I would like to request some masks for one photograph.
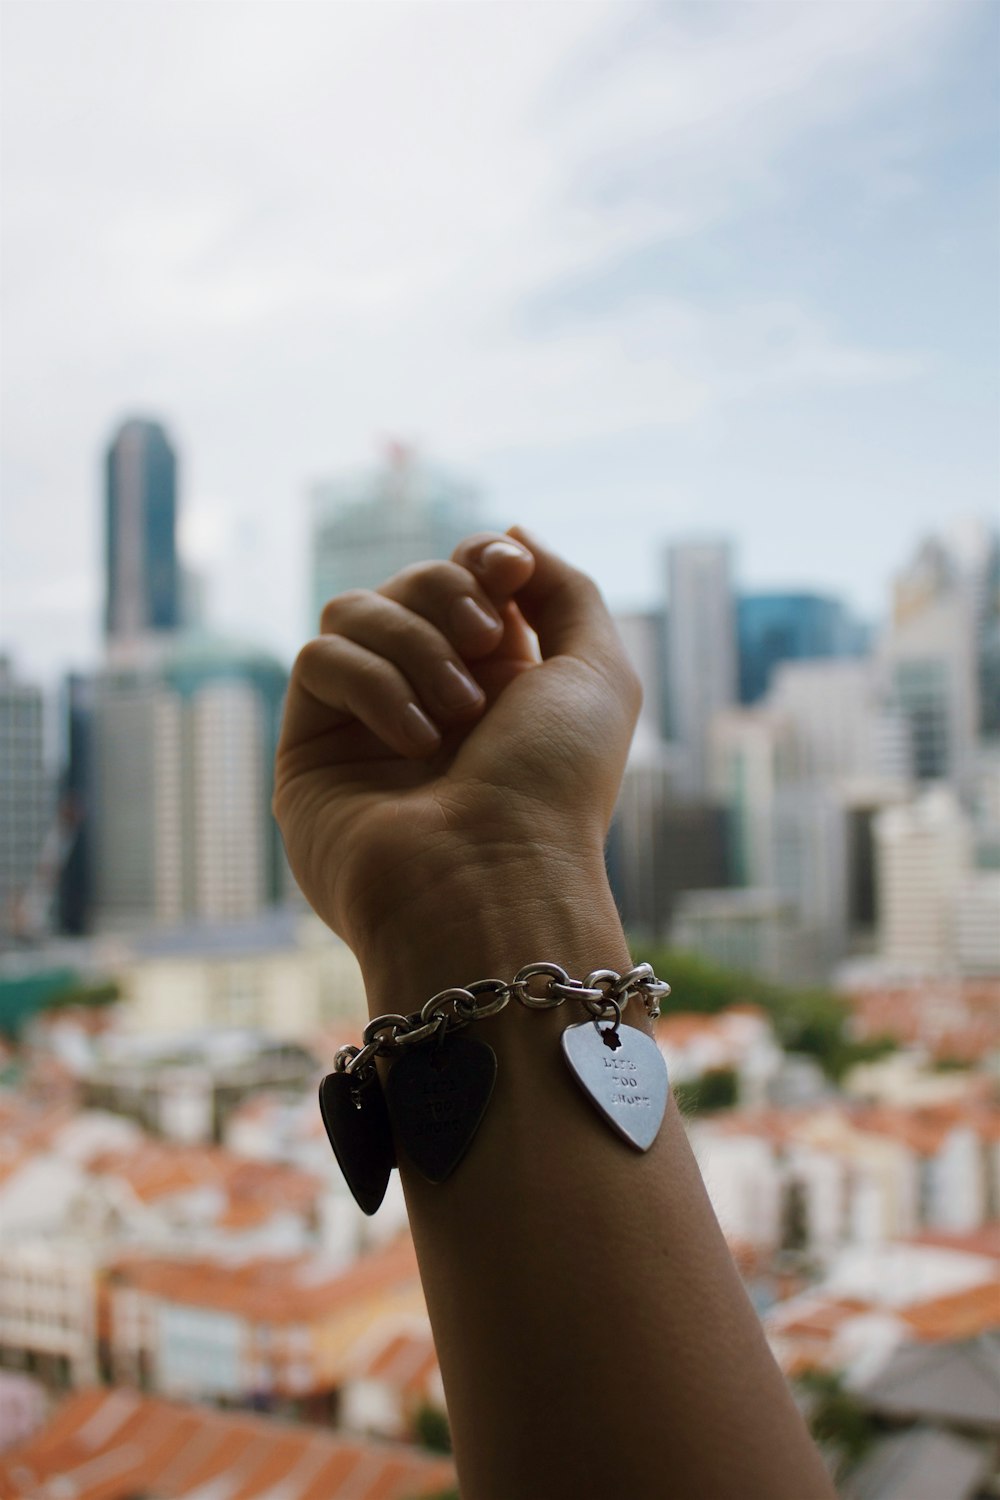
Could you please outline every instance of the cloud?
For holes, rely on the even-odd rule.
[[[823,3],[640,7],[604,0],[583,4],[436,5],[57,3],[7,6],[4,123],[5,440],[12,549],[24,554],[41,534],[56,572],[93,573],[99,549],[97,450],[120,412],[138,406],[165,412],[184,443],[186,490],[203,508],[254,517],[264,566],[277,557],[291,578],[294,546],[276,522],[313,473],[363,458],[374,433],[398,428],[473,470],[492,450],[559,446],[656,427],[696,426],[708,411],[784,389],[909,380],[926,367],[919,353],[859,346],[814,307],[742,299],[734,309],[667,290],[636,298],[623,283],[611,310],[597,316],[578,305],[546,328],[528,316],[537,300],[665,239],[694,246],[762,199],[791,192],[787,163],[922,74],[955,24],[952,5]]]

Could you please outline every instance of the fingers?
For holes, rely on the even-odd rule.
[[[501,605],[524,586],[534,571],[535,561],[531,551],[509,534],[486,532],[476,534],[460,543],[453,554],[453,562],[475,575],[494,603]]]
[[[389,749],[410,759],[427,758],[441,746],[442,732],[470,728],[482,712],[487,699],[465,663],[480,662],[483,682],[492,696],[515,673],[537,661],[535,634],[543,657],[571,656],[599,671],[627,709],[634,712],[642,693],[595,583],[517,527],[510,534],[482,533],[461,543],[451,562],[418,564],[399,573],[376,591],[353,591],[330,601],[323,613],[322,634],[301,651],[290,686],[283,741],[300,744],[334,730],[367,730]]]
[[[484,582],[466,568],[454,562],[430,562],[416,564],[404,569],[380,587],[378,593],[401,604],[435,626],[466,660],[475,660],[490,653],[502,635],[501,617]],[[338,600],[332,600],[324,612],[322,629],[328,629],[327,611],[337,608]]]
[[[535,559],[531,553],[510,535],[489,532],[476,534],[460,543],[453,555],[453,561],[475,574],[502,616],[504,628],[502,637],[490,654],[495,660],[535,663],[540,659],[537,641],[512,598],[530,579],[535,567]]]
[[[475,714],[484,705],[484,694],[446,634],[429,619],[380,592],[353,591],[330,601],[323,613],[324,632],[344,638],[395,665],[412,689],[412,696],[439,727]],[[436,594],[429,589],[423,602],[431,613],[454,623],[456,598],[451,591],[452,579],[444,577]],[[498,630],[481,609],[482,624],[476,623],[475,639],[494,638]],[[458,627],[452,631],[461,638],[468,635],[466,615],[458,611]],[[466,594],[464,602],[473,603]]]
[[[336,729],[346,732],[353,719],[391,749],[409,758],[425,758],[440,748],[442,733],[472,725],[482,711],[487,698],[465,664],[491,656],[506,635],[505,618],[510,604],[494,604],[531,571],[533,562],[525,550],[493,534],[478,538],[473,571],[455,562],[421,563],[402,570],[377,591],[354,590],[328,601],[321,618],[322,635],[303,649],[293,673],[286,718],[287,740],[300,742]]]
[[[573,657],[599,670],[615,688],[627,707],[635,711],[641,698],[641,686],[626,654],[616,627],[597,586],[589,576],[573,567],[520,527],[513,527],[510,534],[512,539],[529,549],[534,559],[534,570],[516,594],[516,605],[537,636],[543,660],[556,656]]]
[[[441,735],[418,701],[412,684],[394,663],[342,635],[322,635],[308,642],[297,657],[290,686],[283,737],[291,745],[358,721],[382,742],[406,758],[419,759],[431,755],[440,747]]]

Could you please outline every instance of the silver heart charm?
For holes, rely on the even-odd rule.
[[[595,1022],[588,1021],[567,1028],[562,1034],[562,1048],[570,1069],[599,1112],[617,1133],[639,1150],[646,1151],[656,1138],[666,1107],[668,1092],[668,1078],[666,1064],[657,1046],[649,1036],[630,1026],[611,1027],[601,1030]],[[604,1041],[606,1036],[613,1036],[618,1045]]]

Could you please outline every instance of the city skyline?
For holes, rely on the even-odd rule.
[[[759,601],[811,600],[842,612],[864,636],[873,636],[891,617],[895,584],[920,546],[947,539],[955,542],[984,531],[998,533],[1000,521],[970,513],[947,517],[940,526],[904,535],[883,584],[881,596],[871,610],[859,610],[849,587],[815,584],[814,576],[788,577],[784,583],[753,585],[741,570],[737,537],[706,527],[656,534],[651,539],[656,576],[643,598],[616,596],[604,589],[613,611],[624,616],[639,610],[669,612],[669,589],[665,584],[670,553],[678,547],[725,547],[731,559],[734,600],[741,604]],[[78,634],[76,653],[60,645],[40,654],[8,628],[0,595],[0,651],[22,675],[51,692],[68,673],[98,669],[117,636],[107,629],[114,587],[111,571],[109,501],[111,457],[125,432],[147,428],[162,442],[166,425],[171,463],[184,462],[184,452],[160,414],[147,411],[143,416],[123,416],[109,427],[103,445],[99,445],[101,489],[94,499],[99,513],[102,555],[93,561],[92,637],[81,652]],[[213,585],[220,582],[214,571],[197,568],[198,550],[184,547],[185,509],[182,477],[176,491],[176,526],[181,538],[171,557],[177,576],[171,596],[180,612],[172,624],[159,630],[205,633],[213,639],[245,642],[290,663],[310,627],[305,621],[302,633],[285,640],[267,615],[241,621],[220,617]],[[390,442],[370,464],[359,463],[346,473],[324,476],[307,487],[303,512],[302,598],[311,606],[316,591],[316,498],[382,484],[398,463],[414,464],[421,485],[428,454]],[[486,527],[499,523],[490,513],[490,496],[475,484],[475,476],[463,475],[452,481],[477,503]],[[186,615],[186,604],[197,596],[196,615]],[[447,474],[432,462],[429,475]],[[849,656],[860,648],[855,645],[843,648]]]
[[[360,464],[392,432],[476,482],[499,521],[522,521],[595,575],[616,608],[654,601],[661,544],[701,532],[733,538],[741,586],[835,592],[868,617],[882,606],[891,573],[916,539],[962,512],[988,516],[996,496],[996,9],[988,4],[533,7],[530,49],[517,7],[376,7],[173,7],[9,5],[4,67],[5,317],[3,643],[30,677],[95,660],[100,636],[100,447],[117,420],[154,412],[175,436],[182,462],[183,552],[209,575],[216,624],[291,655],[309,630],[305,549],[310,485]],[[110,26],[120,62],[95,113],[89,80],[99,69]]]

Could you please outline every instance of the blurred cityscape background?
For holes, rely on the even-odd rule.
[[[673,984],[657,1034],[714,1205],[771,1343],[847,1500],[987,1500],[1000,1495],[1000,525],[997,73],[1000,14],[994,4],[453,6],[396,7],[233,5],[6,6],[4,526],[0,650],[0,1494],[78,1500],[406,1500],[454,1493],[445,1402],[398,1182],[373,1220],[355,1208],[324,1138],[315,1086],[367,1015],[358,965],[297,894],[270,811],[272,764],[291,654],[331,595],[449,552],[469,531],[522,521],[598,576],[646,691],[606,858],[631,945]],[[308,142],[326,116],[328,71],[366,126],[314,160]],[[350,189],[351,222],[306,202],[327,169]],[[79,173],[110,216],[66,235]],[[76,64],[105,53],[123,65],[99,104]],[[283,217],[315,237],[307,255],[273,227]],[[114,183],[98,177],[92,143],[110,144]],[[432,160],[416,198],[405,169]]]

